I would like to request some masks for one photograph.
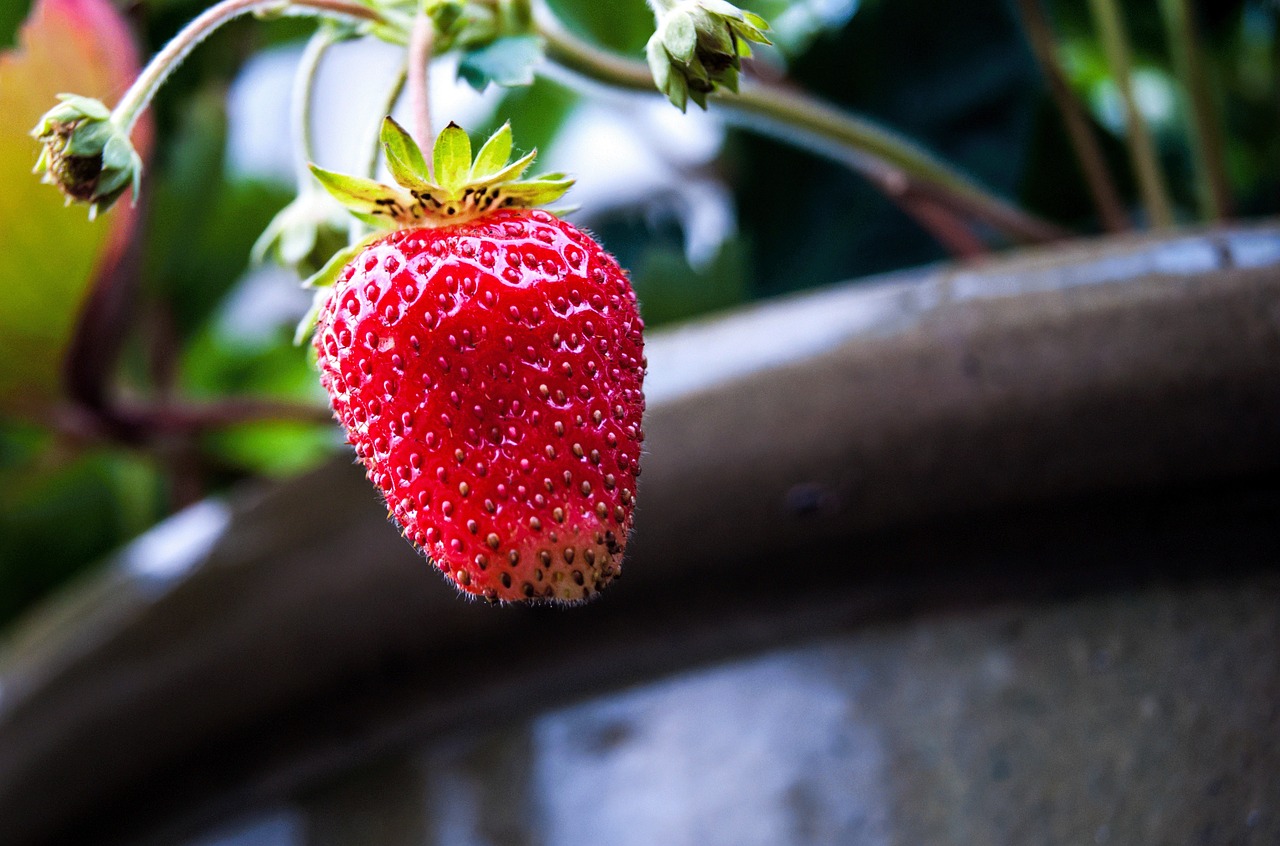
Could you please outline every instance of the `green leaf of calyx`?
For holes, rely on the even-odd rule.
[[[484,177],[476,177],[477,185],[493,185],[499,183],[511,182],[520,179],[535,159],[537,154],[537,150],[533,150],[497,171]]]
[[[512,134],[509,121],[494,133],[482,146],[476,157],[471,173],[471,179],[476,180],[483,180],[501,171],[510,157],[512,150]]]
[[[402,220],[412,213],[416,202],[400,190],[369,179],[331,172],[311,163],[310,169],[322,186],[344,206],[355,213]]]
[[[426,191],[432,188],[428,166],[420,147],[407,131],[388,115],[383,121],[380,137],[385,153],[388,169],[399,184],[412,191]]]
[[[502,195],[513,198],[523,206],[538,206],[560,199],[574,183],[573,179],[560,174],[548,174],[537,179],[505,185],[501,190]]]
[[[308,288],[323,288],[332,287],[336,282],[346,264],[356,256],[376,237],[382,237],[382,232],[376,236],[372,236],[354,244],[337,251],[318,271],[303,281],[302,286]]]
[[[455,123],[451,122],[440,134],[435,143],[433,154],[435,179],[438,185],[451,195],[456,192],[464,185],[471,170],[471,144],[467,133]]]
[[[319,271],[303,281],[303,287],[317,289],[311,307],[298,324],[293,341],[296,346],[302,345],[311,334],[316,324],[320,310],[329,294],[327,289],[334,286],[348,263],[375,241],[385,236],[385,232],[375,232],[357,242],[335,252]]]
[[[674,58],[687,64],[693,59],[694,51],[697,46],[698,38],[692,19],[688,15],[675,13],[671,15],[664,23],[662,38],[662,42],[669,54]]]

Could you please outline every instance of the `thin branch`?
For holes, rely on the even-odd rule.
[[[1017,0],[1023,26],[1036,59],[1064,125],[1089,189],[1100,220],[1107,231],[1120,232],[1130,230],[1132,225],[1084,108],[1069,84],[1060,62],[1053,31],[1044,11],[1042,0]]]
[[[1112,77],[1118,89],[1125,107],[1129,150],[1147,213],[1156,228],[1166,228],[1173,224],[1172,206],[1159,163],[1155,144],[1145,120],[1137,104],[1132,83],[1132,64],[1127,32],[1115,0],[1090,0],[1094,20],[1107,55]]]
[[[235,18],[258,10],[276,8],[281,5],[280,0],[225,0],[207,9],[189,23],[152,58],[112,111],[111,120],[128,134],[157,91],[195,47],[222,25]],[[375,10],[347,0],[289,0],[288,7],[291,12],[336,16],[344,18],[380,21],[381,17]]]
[[[332,27],[322,24],[308,41],[301,57],[295,74],[291,99],[292,112],[291,117],[295,154],[294,158],[297,186],[300,191],[314,186],[315,182],[307,163],[316,161],[314,147],[312,114],[315,84],[321,62],[326,52],[335,42],[337,36]]]
[[[368,155],[364,168],[358,172],[362,173],[372,179],[377,179],[379,159],[382,149],[380,140],[382,123],[384,117],[392,114],[404,91],[407,83],[408,67],[406,63],[399,70],[373,128],[371,137],[367,145]]]
[[[939,206],[987,224],[1015,240],[1028,243],[1052,241],[1069,236],[1066,230],[1036,217],[999,198],[909,140],[862,117],[855,116],[805,94],[774,85],[744,84],[739,94],[718,95],[715,100],[727,116],[748,127],[834,159],[856,170],[896,200],[909,193],[928,197]],[[547,12],[538,16],[538,26],[545,43],[549,60],[581,78],[612,87],[656,94],[648,66],[599,50],[565,31]]]
[[[1231,202],[1229,184],[1225,169],[1222,137],[1203,66],[1202,53],[1195,30],[1190,4],[1185,0],[1160,0],[1176,71],[1183,89],[1187,108],[1187,130],[1195,169],[1198,196],[1202,217],[1209,220],[1220,220],[1230,214]]]
[[[897,203],[923,228],[956,259],[974,259],[991,253],[990,248],[956,212],[926,197],[899,197]]]
[[[117,214],[129,214],[135,216],[127,238],[118,248],[109,248],[101,266],[96,269],[91,287],[79,311],[62,364],[62,377],[66,395],[76,402],[91,408],[106,408],[110,403],[110,384],[126,343],[140,296],[142,256],[142,243],[138,235],[139,223],[147,218],[150,197],[143,195],[135,208],[120,210]]]

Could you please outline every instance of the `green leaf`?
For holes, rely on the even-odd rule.
[[[20,34],[20,49],[0,53],[0,190],[0,333],[0,359],[11,364],[0,369],[0,414],[17,413],[35,416],[59,395],[63,358],[91,280],[120,257],[136,215],[123,206],[95,223],[88,221],[83,208],[64,208],[64,198],[31,174],[40,146],[27,134],[63,91],[75,91],[87,98],[117,98],[139,70],[138,56],[126,24],[109,0],[39,0]],[[148,146],[148,125],[142,124],[134,134],[141,148]]]
[[[406,130],[391,117],[387,116],[383,122],[381,132],[381,142],[384,148],[388,169],[399,184],[411,190],[428,190],[431,186],[427,163],[419,146]]]
[[[467,133],[455,123],[451,123],[438,135],[433,152],[434,170],[437,183],[447,192],[454,192],[466,182],[471,169],[471,144]]]
[[[491,184],[512,181],[519,179],[536,158],[537,150],[531,150],[530,152],[497,171],[481,179],[475,180],[481,184]]]
[[[543,177],[525,182],[514,183],[504,187],[502,191],[503,195],[512,197],[524,205],[533,206],[542,205],[559,199],[573,186],[574,180],[561,174],[548,174]]]
[[[311,163],[310,169],[322,186],[336,199],[351,211],[369,215],[396,218],[405,214],[414,203],[412,199],[396,188],[365,178],[332,172]]]
[[[328,289],[334,286],[348,263],[363,251],[367,246],[386,234],[382,232],[375,232],[355,243],[336,251],[320,269],[302,282],[303,287],[316,289],[311,306],[299,322],[294,333],[293,342],[295,346],[301,346],[309,339],[315,327],[319,313],[329,293]]]
[[[316,288],[325,288],[333,286],[336,282],[346,264],[357,255],[366,246],[370,239],[366,239],[358,243],[339,250],[324,264],[320,270],[302,282],[303,287]]]
[[[722,71],[717,80],[719,85],[733,93],[738,93],[739,89],[739,74],[734,68],[728,67]]]
[[[682,62],[688,63],[693,57],[694,51],[697,45],[697,33],[692,20],[688,14],[672,13],[664,20],[662,42],[669,54],[674,58]]]
[[[458,76],[478,91],[483,91],[490,82],[505,87],[525,86],[533,83],[534,69],[543,57],[543,46],[540,38],[532,35],[516,35],[499,38],[486,46],[464,53],[458,66]]]
[[[680,74],[671,74],[669,78],[667,87],[665,91],[669,99],[682,113],[686,111],[689,92],[687,82],[684,76]]]
[[[646,43],[646,59],[656,87],[659,91],[664,93],[668,90],[671,73],[670,57],[657,33]]]
[[[499,172],[509,160],[512,150],[512,134],[510,123],[506,122],[486,141],[477,155],[471,171],[471,179],[485,179],[491,175]]]

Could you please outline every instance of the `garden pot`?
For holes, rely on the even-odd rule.
[[[620,582],[584,608],[490,607],[463,600],[401,540],[369,485],[345,454],[303,477],[200,504],[142,537],[96,576],[34,614],[15,633],[0,664],[0,819],[10,846],[64,843],[683,843],[1280,842],[1280,223],[1075,243],[967,264],[902,272],[767,303],[651,335],[644,465],[635,535]]]

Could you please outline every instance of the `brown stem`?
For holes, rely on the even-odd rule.
[[[156,449],[157,458],[163,466],[167,482],[167,504],[169,513],[175,513],[203,499],[207,493],[205,464],[197,444],[189,438],[173,442],[166,442]]]
[[[149,367],[151,380],[155,393],[161,400],[166,401],[172,396],[178,380],[178,369],[181,343],[178,330],[172,312],[167,303],[158,303],[150,310],[149,355]]]
[[[1231,214],[1231,199],[1219,123],[1204,69],[1203,57],[1196,31],[1193,8],[1187,0],[1162,0],[1162,7],[1175,67],[1185,93],[1187,108],[1187,128],[1197,180],[1197,187],[1202,214],[1206,219],[1218,221]]]
[[[101,410],[109,405],[109,384],[127,337],[133,311],[137,303],[140,277],[140,244],[134,234],[146,217],[147,195],[143,194],[136,208],[116,210],[115,215],[132,215],[132,223],[119,219],[112,222],[116,230],[79,313],[63,362],[62,373],[65,392],[74,402]]]
[[[1138,105],[1132,82],[1132,60],[1130,42],[1118,0],[1090,0],[1090,5],[1097,30],[1106,54],[1111,74],[1125,108],[1127,131],[1126,139],[1143,201],[1152,226],[1156,228],[1169,228],[1174,222],[1172,204],[1160,164],[1155,142],[1145,118]]]
[[[1041,0],[1017,0],[1023,26],[1038,64],[1048,84],[1051,95],[1060,114],[1091,194],[1101,222],[1108,232],[1128,231],[1132,226],[1085,110],[1068,83],[1058,56],[1054,34],[1046,15]]]
[[[966,222],[952,210],[927,197],[919,196],[898,198],[898,204],[923,228],[939,242],[954,258],[971,259],[990,254],[991,250]]]

